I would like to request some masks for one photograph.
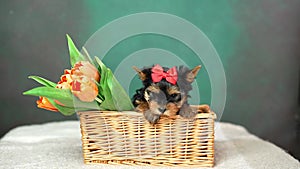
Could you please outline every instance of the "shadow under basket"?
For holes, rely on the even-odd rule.
[[[213,112],[207,113],[200,113],[193,119],[185,119],[179,116],[174,118],[162,117],[158,123],[153,125],[146,121],[142,113],[131,111],[120,112],[110,111],[89,111],[87,112],[79,112],[80,123],[82,136],[82,145],[84,161],[87,164],[95,163],[110,164],[144,165],[157,166],[179,166],[212,167],[214,164],[214,120],[216,116]]]

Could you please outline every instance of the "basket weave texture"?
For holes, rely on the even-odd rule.
[[[84,162],[87,164],[94,163],[117,164],[140,165],[167,166],[195,166],[212,167],[214,163],[214,123],[215,115],[213,112],[207,113],[199,113],[196,118],[191,120],[182,118],[179,115],[174,118],[162,117],[158,123],[154,125],[149,124],[144,118],[142,113],[133,112],[95,111],[79,112],[80,123],[82,136],[82,143]]]

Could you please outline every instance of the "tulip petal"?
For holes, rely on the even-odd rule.
[[[72,86],[72,91],[80,91],[81,89],[81,83],[76,80],[77,81],[73,81]]]
[[[48,99],[44,97],[40,97],[39,100],[36,101],[37,105],[37,107],[48,110],[57,112],[59,110],[51,104]]]

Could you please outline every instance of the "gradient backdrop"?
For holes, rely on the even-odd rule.
[[[40,75],[54,81],[58,81],[63,69],[70,68],[65,33],[70,34],[78,46],[82,46],[93,33],[106,24],[120,17],[139,12],[161,12],[176,15],[187,20],[195,25],[206,34],[213,44],[219,54],[224,66],[228,85],[226,106],[221,121],[244,125],[251,132],[283,148],[295,157],[300,158],[300,140],[299,103],[300,23],[300,1],[294,0],[286,1],[282,0],[224,1],[183,1],[166,0],[158,1],[146,0],[118,1],[98,1],[50,0],[46,1],[32,0],[23,1],[11,0],[0,1],[0,39],[1,87],[0,105],[1,109],[0,120],[0,137],[4,135],[8,130],[20,125],[41,123],[51,121],[76,119],[76,116],[64,117],[60,114],[51,112],[36,108],[35,101],[38,98],[22,96],[22,92],[37,85],[32,81],[27,79],[27,75]],[[159,48],[170,51],[179,56],[191,67],[196,65],[195,61],[196,55],[187,47],[180,42],[164,36],[147,34],[131,37],[114,46],[105,57],[104,61],[113,71],[121,60],[132,52],[146,48]],[[200,85],[201,103],[210,103],[211,89],[205,66],[199,74],[197,81]],[[140,85],[136,77],[130,89],[130,95]]]

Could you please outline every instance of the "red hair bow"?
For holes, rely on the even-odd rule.
[[[177,70],[175,66],[171,68],[166,72],[164,72],[162,67],[161,66],[157,64],[158,65],[155,65],[152,69],[152,75],[151,73],[152,81],[154,82],[158,82],[162,80],[163,78],[167,81],[174,85],[176,84],[178,77]]]

